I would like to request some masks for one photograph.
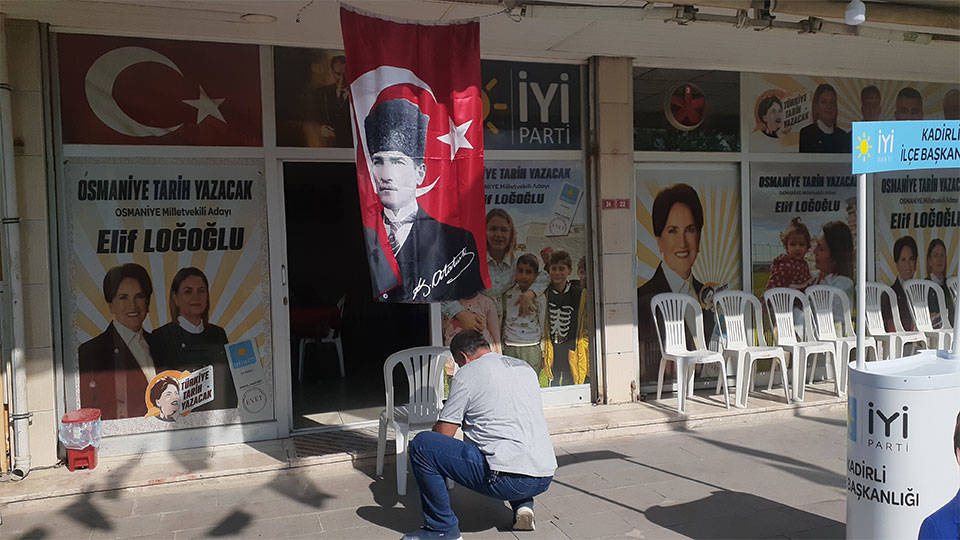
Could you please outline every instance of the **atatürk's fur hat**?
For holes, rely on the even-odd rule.
[[[429,117],[420,111],[418,106],[404,99],[392,99],[381,103],[375,107],[365,119],[364,124],[366,139],[370,155],[383,151],[399,151],[412,158],[423,159],[425,152],[425,147]]]

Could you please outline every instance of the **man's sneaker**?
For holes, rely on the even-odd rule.
[[[513,530],[520,531],[533,531],[535,528],[534,512],[532,508],[526,506],[522,506],[517,509],[513,526]]]
[[[462,540],[459,530],[446,532],[432,531],[421,528],[416,531],[404,534],[400,540]]]

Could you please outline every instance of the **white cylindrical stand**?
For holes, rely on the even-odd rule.
[[[927,350],[913,356],[870,364],[869,372],[851,363],[848,403],[847,481],[846,537],[858,539],[915,539],[923,521],[953,498],[960,488],[960,464],[954,450],[953,436],[960,410],[960,364],[951,352]]]

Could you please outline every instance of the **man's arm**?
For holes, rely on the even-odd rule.
[[[438,421],[433,425],[432,431],[451,437],[454,437],[456,433],[460,426],[457,424],[442,421]]]

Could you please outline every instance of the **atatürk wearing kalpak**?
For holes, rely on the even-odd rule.
[[[396,279],[374,229],[364,229],[373,282],[381,300],[399,302],[427,302],[465,298],[484,288],[482,281],[475,240],[468,230],[442,223],[427,214],[417,201],[417,188],[424,182],[426,171],[424,158],[429,117],[414,104],[404,99],[393,99],[378,104],[363,121],[370,160],[370,168],[378,197],[383,206],[382,221],[393,254],[399,266],[400,280]]]

